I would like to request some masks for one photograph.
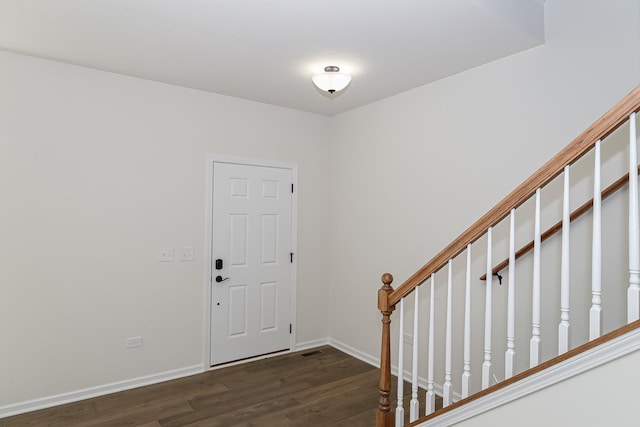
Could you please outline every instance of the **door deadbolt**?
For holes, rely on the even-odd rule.
[[[215,262],[215,269],[217,270],[221,270],[223,267],[223,260],[221,259],[216,259]]]

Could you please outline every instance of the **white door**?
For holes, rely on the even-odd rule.
[[[213,162],[213,210],[211,316],[211,366],[290,348],[291,319],[292,244],[292,169],[269,167]]]

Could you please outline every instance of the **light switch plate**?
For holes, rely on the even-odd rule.
[[[179,255],[180,261],[193,261],[194,259],[194,248],[192,247],[183,247],[179,249]]]
[[[171,247],[160,247],[159,252],[158,261],[163,262],[168,262],[173,261],[173,248]]]

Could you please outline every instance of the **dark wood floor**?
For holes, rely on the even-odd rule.
[[[347,355],[329,346],[212,371],[180,379],[12,417],[0,419],[0,427],[31,426],[55,426],[63,427],[86,426],[150,427],[217,426],[231,427],[250,426],[307,427],[318,426],[373,427],[378,398],[377,390],[378,370],[370,365]],[[406,386],[404,397],[411,396]]]

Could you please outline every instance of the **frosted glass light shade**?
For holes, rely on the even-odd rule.
[[[343,90],[351,81],[351,76],[344,73],[340,73],[338,67],[326,67],[324,73],[317,74],[312,77],[313,83],[320,89],[327,92],[332,93]]]

